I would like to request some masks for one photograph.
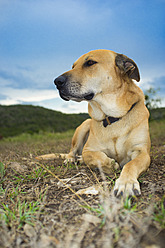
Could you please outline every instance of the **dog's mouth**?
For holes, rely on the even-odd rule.
[[[85,100],[89,101],[93,99],[94,95],[94,93],[92,92],[82,95],[78,96],[72,95],[66,95],[64,92],[60,91],[59,92],[60,96],[63,100],[67,101],[72,100],[77,102],[81,102],[81,101]]]
[[[93,99],[94,95],[93,91],[92,93],[90,93],[84,96],[85,100],[88,100],[89,101]]]
[[[70,98],[59,91],[59,94],[62,99],[66,101],[69,101],[70,99]]]

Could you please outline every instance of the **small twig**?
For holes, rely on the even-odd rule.
[[[100,184],[99,180],[96,175],[92,170],[88,164],[87,166],[89,169],[91,173],[94,177],[100,186],[101,186],[101,182]]]
[[[70,187],[65,183],[62,181],[64,180],[62,180],[56,175],[51,171],[44,166],[43,164],[39,163],[38,163],[41,167],[45,169],[45,170],[59,181],[64,185],[74,194],[84,203],[90,208],[91,208],[85,200],[79,195]],[[80,205],[82,204],[77,203]]]
[[[66,184],[70,182],[71,181],[73,181],[71,180],[80,175],[83,175],[87,177],[87,175],[81,172],[78,173],[72,177],[68,179],[69,180],[65,182]]]

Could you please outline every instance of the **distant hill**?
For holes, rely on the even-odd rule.
[[[32,134],[40,131],[57,132],[61,132],[66,131],[70,129],[74,129],[82,123],[86,119],[90,117],[86,113],[80,114],[64,114],[60,112],[47,109],[30,105],[18,105],[4,106],[0,105],[0,138],[5,137],[15,136],[24,133],[28,133]],[[151,110],[150,115],[150,120],[154,120],[165,119],[165,108],[160,108],[158,109]]]
[[[18,135],[22,133],[30,133],[32,134],[41,131],[57,132],[61,132],[66,131],[70,129],[75,129],[79,125],[86,119],[89,117],[87,113],[81,114],[64,114],[60,112],[47,109],[30,105],[18,105],[4,106],[0,105],[0,138],[5,137],[14,136]]]

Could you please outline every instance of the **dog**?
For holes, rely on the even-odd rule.
[[[72,100],[77,102],[88,101],[88,112],[91,118],[84,121],[76,130],[72,139],[71,149],[69,155],[62,154],[60,155],[73,163],[76,159],[77,155],[82,155],[83,162],[92,168],[99,168],[106,173],[110,173],[114,169],[122,168],[120,176],[115,182],[114,191],[115,196],[139,196],[141,193],[138,178],[140,174],[147,170],[150,164],[150,142],[149,127],[148,123],[149,113],[144,103],[144,95],[141,89],[135,84],[134,80],[140,81],[139,69],[134,61],[126,56],[109,50],[104,50],[100,49],[89,52],[83,55],[73,64],[72,69],[57,77],[54,82],[59,92],[60,97],[66,101]],[[38,159],[54,159],[57,155],[51,154],[38,157]]]

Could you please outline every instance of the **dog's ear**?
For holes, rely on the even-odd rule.
[[[134,79],[138,82],[140,81],[140,76],[138,68],[136,64],[133,60],[122,54],[117,54],[115,60],[116,66],[125,74],[126,74],[129,78]]]

